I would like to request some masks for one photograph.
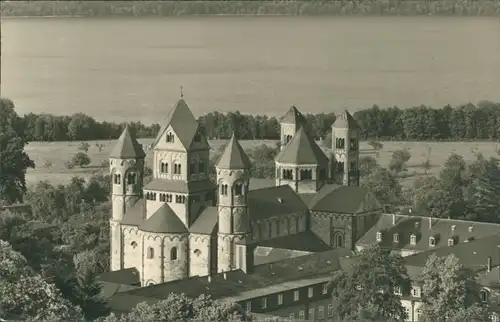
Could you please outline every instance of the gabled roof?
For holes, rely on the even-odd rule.
[[[369,211],[381,210],[383,208],[373,195],[366,187],[344,186],[333,184],[327,184],[319,191],[309,204],[309,209],[315,211],[337,213],[352,214],[361,213]]]
[[[360,127],[359,126],[350,113],[346,110],[344,110],[341,114],[337,116],[335,121],[332,125],[332,127],[337,128],[357,129]]]
[[[164,203],[154,214],[142,223],[139,227],[140,230],[148,232],[157,233],[187,233],[188,231],[184,224],[170,207],[167,203]]]
[[[250,217],[253,221],[266,218],[278,216],[283,216],[301,212],[307,212],[308,207],[289,185],[281,185],[283,186],[278,186],[255,190],[249,191],[248,194],[248,205]]]
[[[224,150],[216,165],[217,168],[230,169],[251,169],[251,164],[250,160],[236,138],[234,131],[231,137]]]
[[[95,279],[99,282],[106,282],[120,284],[129,285],[140,284],[140,278],[139,271],[135,268],[128,268],[115,271],[108,272],[104,272],[98,275]]]
[[[190,233],[199,234],[211,235],[217,227],[218,217],[218,207],[207,207],[203,209],[200,215],[189,229]]]
[[[377,243],[376,238],[377,232],[382,232],[382,241],[378,243],[380,246],[394,249],[402,249],[419,252],[441,248],[448,248],[448,239],[453,236],[458,244],[449,248],[455,249],[459,245],[481,239],[490,236],[496,235],[500,230],[500,224],[475,222],[458,220],[439,218],[424,217],[412,215],[390,214],[381,214],[377,221],[356,243],[356,245],[371,245]],[[393,243],[393,236],[396,232],[399,236],[399,243]],[[429,246],[429,239],[431,236],[435,238],[435,246]],[[411,245],[411,237],[412,233],[416,238],[416,245]]]
[[[284,116],[280,118],[280,123],[290,124],[294,124],[299,125],[299,126],[306,125],[306,119],[298,110],[293,104],[288,111]]]
[[[302,165],[309,164],[328,165],[328,159],[323,151],[316,143],[313,139],[312,140],[302,126],[285,147],[276,157],[276,162],[293,164]]]
[[[497,234],[492,236],[487,237],[466,243],[462,243],[451,247],[441,247],[409,256],[405,257],[405,263],[408,265],[423,267],[431,254],[434,254],[438,257],[444,257],[453,254],[458,259],[460,264],[475,271],[485,270],[487,266],[488,257],[491,257],[493,266],[498,266],[498,245],[500,245],[500,235]]]
[[[110,154],[110,158],[123,159],[127,159],[144,158],[146,155],[142,147],[137,141],[134,135],[130,131],[130,130],[127,124],[122,133],[118,139],[111,153]]]
[[[321,252],[326,251],[331,249],[331,247],[325,243],[311,231],[305,231],[292,235],[284,236],[262,241],[259,241],[253,245],[264,247],[281,249],[285,249],[297,251],[310,252]]]
[[[152,148],[154,148],[165,132],[170,125],[185,149],[188,149],[191,145],[192,142],[195,135],[199,130],[199,124],[189,108],[185,101],[181,98],[170,112],[166,120],[164,126],[160,130],[155,140],[153,141]]]

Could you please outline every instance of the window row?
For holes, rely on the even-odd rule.
[[[169,169],[169,164],[166,162],[161,162],[160,165],[160,173],[164,173],[164,174],[168,173]],[[173,169],[173,174],[181,174],[181,164],[179,164],[175,163]]]
[[[284,296],[283,292],[278,294],[274,294],[269,296],[276,296],[276,302],[277,306],[280,306],[284,304]],[[268,297],[262,297],[260,300],[260,309],[264,309],[268,308]],[[300,290],[294,290],[293,293],[293,302],[296,302],[300,300]],[[308,297],[309,299],[314,297],[314,287],[308,287]],[[326,282],[323,286],[322,291],[322,295],[327,295],[328,291],[328,285]],[[252,301],[247,301],[246,304],[246,308],[247,312],[251,312],[252,308],[251,309]]]
[[[345,143],[346,139],[344,138],[336,138],[335,141],[335,148],[340,149],[345,149]],[[357,151],[359,148],[359,143],[357,139],[352,138],[349,142],[349,146],[350,150],[355,151]]]
[[[298,171],[298,180],[313,180],[313,170],[311,169],[302,169]],[[294,174],[293,176],[294,170],[292,169],[282,169],[282,179],[287,180],[293,180],[294,178]],[[326,180],[327,178],[327,174],[326,169],[319,169],[318,174],[318,179],[321,180]],[[279,170],[277,170],[277,176],[279,176]]]
[[[178,252],[177,247],[172,247],[170,251],[170,260],[177,260],[178,258]],[[155,249],[152,247],[148,247],[146,257],[147,255],[147,259],[151,259],[155,258]]]
[[[309,307],[307,320],[313,320],[316,318],[317,320],[321,320],[325,318],[324,306],[318,306],[317,309],[317,315],[315,315],[316,308],[310,308]],[[334,315],[334,311],[333,304],[328,304],[328,308],[327,317],[331,319]],[[300,310],[298,314],[298,320],[305,320],[305,312],[304,310]],[[290,313],[289,315],[289,319],[292,320],[296,319],[296,317],[295,313]]]
[[[189,164],[189,174],[204,173],[206,172],[205,162],[203,161],[196,162],[194,162]],[[163,161],[161,162],[160,163],[160,173],[165,174],[169,172],[169,166],[168,162]],[[181,164],[179,164],[175,163],[174,166],[173,170],[173,174],[180,174],[182,173],[182,169]]]
[[[452,236],[454,237],[448,238],[447,246],[453,246],[457,244],[458,240],[457,236]],[[429,236],[429,246],[431,247],[435,247],[437,242],[437,238],[435,236],[431,236],[430,238]],[[415,234],[411,234],[410,237],[410,244],[412,245],[416,245],[417,241],[417,237]],[[399,243],[400,241],[400,234],[398,233],[394,233],[393,236],[393,243]],[[382,239],[382,232],[377,232],[376,237],[376,241],[381,243]]]
[[[159,196],[159,202],[172,202],[173,200],[173,195],[171,194],[157,193],[151,192],[147,192],[145,196],[147,200],[156,201]],[[182,204],[186,203],[186,199],[187,199],[185,195],[175,195],[175,203]]]
[[[133,184],[137,184],[137,173],[133,172],[129,172],[127,175],[126,180],[126,184],[130,185]],[[115,173],[113,177],[113,180],[114,184],[121,184],[122,178],[121,179],[121,174]]]
[[[243,192],[244,188],[242,183],[235,183],[233,187],[234,195],[237,196],[243,195]],[[227,184],[221,184],[223,185],[219,185],[219,190],[221,195],[226,196],[228,195],[228,188],[229,188]]]

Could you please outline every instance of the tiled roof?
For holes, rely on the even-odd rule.
[[[298,110],[293,104],[288,111],[284,116],[280,118],[280,123],[291,124],[295,124],[301,126],[306,124],[306,119]]]
[[[292,164],[303,165],[315,164],[323,166],[327,165],[329,161],[323,151],[307,133],[302,126],[286,146],[276,157],[276,162]]]
[[[153,142],[152,147],[154,148],[165,132],[170,125],[179,139],[185,149],[189,149],[195,135],[199,130],[199,124],[189,108],[185,101],[181,98],[170,112],[163,126],[158,133],[157,137]]]
[[[346,110],[344,110],[341,114],[337,116],[335,121],[332,125],[332,127],[337,128],[359,129],[359,126],[350,113]]]
[[[257,246],[254,251],[254,265],[268,264],[284,260],[290,258],[307,255],[311,254],[311,252],[293,250],[289,249],[274,248]]]
[[[320,239],[311,231],[305,231],[297,234],[269,239],[271,240],[260,241],[254,244],[255,245],[264,247],[285,249],[301,251],[314,252],[321,252],[326,251],[332,249]]]
[[[100,282],[99,284],[101,288],[100,291],[100,296],[105,299],[107,299],[118,293],[123,292],[130,291],[128,290],[136,289],[140,287],[140,284],[136,286],[116,283],[106,282]]]
[[[218,217],[218,207],[207,207],[203,209],[200,215],[189,229],[191,233],[211,235],[217,227]]]
[[[130,131],[128,125],[126,125],[122,133],[118,139],[113,149],[110,154],[110,158],[123,159],[127,159],[144,158],[146,155],[141,145],[137,141],[134,135]]]
[[[230,169],[250,169],[252,165],[250,160],[236,138],[234,131],[228,143],[225,148],[216,165],[217,168]]]
[[[226,280],[221,273],[211,277],[210,283],[207,277],[194,277],[141,288],[118,294],[116,295],[130,295],[142,298],[149,298],[164,299],[171,293],[184,293],[190,297],[196,297],[202,294],[211,295],[213,299],[218,299],[235,297],[243,292],[250,291],[258,293],[257,289],[261,289],[261,295],[266,294],[264,288],[274,285],[329,275],[340,268],[339,258],[345,255],[347,251],[351,256],[352,253],[344,249],[336,249],[325,252],[296,257],[274,263],[255,266],[252,274],[246,274],[240,270],[232,271],[226,273]],[[111,302],[110,307],[114,309]]]
[[[460,264],[475,271],[484,271],[487,267],[488,256],[492,258],[492,266],[498,266],[498,260],[500,240],[500,235],[495,235],[486,237],[466,243],[463,243],[448,247],[442,247],[419,253],[414,255],[408,256],[404,258],[406,265],[409,265],[417,267],[424,267],[428,258],[432,253],[439,257],[444,257],[452,254],[458,258]]]
[[[274,179],[260,178],[251,178],[249,181],[249,191],[261,189],[268,188],[276,186],[276,180]]]
[[[250,191],[248,192],[248,205],[251,220],[257,220],[277,216],[289,215],[293,213],[304,212],[308,210],[307,205],[304,204],[302,200],[294,191],[291,187],[287,185],[278,186]]]
[[[206,191],[210,191],[215,189],[215,184],[209,180],[193,181],[187,182],[179,180],[154,179],[145,186],[143,190],[149,190],[165,192],[180,193],[189,193]]]
[[[167,203],[163,203],[157,211],[150,217],[143,222],[139,227],[140,230],[148,232],[157,233],[187,233],[188,231],[184,224],[175,213]]]
[[[132,295],[127,292],[119,292],[112,296],[106,300],[108,307],[115,313],[122,314],[131,312],[138,304],[144,302],[148,304],[148,305],[152,305],[159,302],[161,299]]]
[[[139,199],[133,206],[126,210],[121,222],[124,225],[138,226],[142,223],[145,217],[146,210],[145,207],[145,200],[143,199]]]
[[[500,225],[496,224],[475,222],[447,219],[402,215],[382,214],[375,225],[364,235],[358,240],[357,245],[369,245],[377,243],[376,238],[377,231],[382,233],[382,240],[379,244],[383,247],[398,249],[414,250],[418,252],[443,247],[448,247],[448,239],[453,236],[459,244],[489,236],[496,235],[500,230]],[[393,243],[393,236],[397,232],[399,236],[399,243]],[[435,237],[435,246],[429,246],[429,237]],[[416,245],[410,244],[412,234],[416,235]],[[393,225],[393,217],[395,220],[395,225]],[[431,228],[428,227],[431,220]]]
[[[135,268],[126,268],[128,269],[116,270],[118,271],[105,272],[100,274],[96,277],[96,281],[101,282],[117,283],[118,284],[132,285],[140,283],[140,276],[138,270]]]
[[[361,213],[371,211],[380,210],[382,207],[375,197],[367,188],[351,186],[342,186],[334,184],[329,184],[322,187],[322,188],[309,204],[309,208],[314,211],[338,213],[351,214]]]

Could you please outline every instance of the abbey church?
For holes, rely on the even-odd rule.
[[[332,146],[322,149],[307,132],[305,118],[293,105],[281,119],[281,149],[275,160],[276,174],[273,180],[251,179],[251,162],[233,133],[217,163],[215,180],[209,177],[210,146],[201,128],[182,96],[172,109],[152,145],[153,180],[142,186],[146,154],[129,129],[125,128],[110,156],[110,171],[112,176],[111,257],[112,272],[134,268],[138,271],[141,286],[145,287],[196,276],[208,276],[219,273],[240,270],[246,273],[256,263],[258,247],[277,247],[306,252],[320,252],[339,248],[354,250],[355,244],[376,222],[382,208],[376,199],[367,189],[359,187],[359,128],[351,115],[346,111],[339,115],[332,127]]]

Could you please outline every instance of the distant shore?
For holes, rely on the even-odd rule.
[[[187,16],[191,15],[202,16],[212,15],[235,16],[270,16],[274,15],[279,16],[418,16],[427,15],[450,16],[500,16],[500,0],[477,0],[473,1],[453,0],[332,0],[325,1],[315,0],[308,1],[9,1],[1,3],[1,16],[6,17],[17,17],[21,18],[40,17],[99,17],[112,16],[151,17]]]

